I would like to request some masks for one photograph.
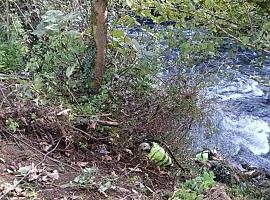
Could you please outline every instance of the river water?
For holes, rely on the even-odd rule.
[[[266,169],[270,171],[270,149],[269,145],[270,133],[270,89],[268,86],[270,79],[270,58],[266,57],[262,59],[256,52],[244,49],[239,47],[234,58],[230,58],[229,54],[226,48],[222,50],[222,56],[216,62],[217,66],[221,62],[226,64],[220,70],[226,71],[227,76],[223,76],[217,73],[218,80],[215,85],[209,86],[206,90],[207,98],[212,99],[213,105],[213,119],[214,123],[217,128],[217,132],[210,137],[205,134],[196,134],[194,142],[194,146],[198,149],[205,147],[211,149],[215,149],[233,164],[240,168],[242,164],[249,164],[253,166]],[[253,60],[263,60],[260,67],[254,64]],[[203,128],[199,125],[195,130],[203,132]]]
[[[202,124],[198,124],[192,132],[194,139],[193,147],[197,150],[201,150],[204,148],[214,149],[227,160],[237,167],[241,169],[242,164],[248,164],[259,168],[263,168],[270,171],[270,148],[269,144],[270,138],[270,87],[266,86],[270,84],[270,56],[263,57],[255,51],[246,49],[228,40],[227,44],[219,48],[220,56],[204,64],[203,67],[205,67],[215,75],[210,77],[215,79],[210,85],[203,91],[207,98],[212,102],[210,106],[213,112],[211,112],[214,125],[218,130],[209,137],[208,130]],[[177,49],[170,50],[165,40],[159,43],[165,52],[171,52],[168,54],[164,53],[164,60],[168,65],[168,70],[164,70],[164,78],[176,73],[171,69],[176,59],[180,56],[180,51]],[[127,31],[130,36],[137,39],[144,31],[140,28]],[[231,47],[236,50],[234,56],[229,55]],[[186,37],[192,37],[192,32],[186,31]],[[256,63],[261,63],[259,67]]]

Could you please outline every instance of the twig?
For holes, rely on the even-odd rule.
[[[230,37],[239,42],[243,44],[242,40],[233,35],[218,25],[216,24],[214,24],[217,28]],[[256,45],[250,44],[249,43],[245,45],[247,45],[247,46],[257,49]],[[266,53],[270,53],[270,50],[268,50],[264,48],[260,49]]]
[[[120,125],[119,124],[118,122],[111,121],[97,120],[90,120],[90,122],[100,124],[98,125],[108,126],[112,126],[116,127]]]
[[[127,172],[113,179],[111,179],[111,181],[115,181],[131,173],[135,171],[136,173],[136,169],[143,163],[141,162],[134,167],[134,168]]]
[[[78,109],[79,107],[80,111],[84,112],[83,111],[81,107],[81,106],[78,105],[80,105],[73,93],[72,93],[70,89],[66,84],[66,87],[69,93],[78,106]]]
[[[107,117],[113,115],[110,113],[103,113],[99,114],[92,115],[82,114],[78,114],[77,117]]]
[[[12,75],[8,74],[0,73],[0,80],[4,80],[15,79],[20,79],[29,80],[29,76],[25,75]]]
[[[224,33],[233,39],[243,44],[242,40],[233,35],[224,29],[214,22],[212,21],[210,21],[210,25],[211,24],[215,26]],[[224,17],[216,15],[214,15],[211,13],[208,12],[206,13],[218,19],[224,20],[232,24],[233,23],[233,25],[238,25],[236,24],[235,23],[230,20],[226,19]],[[196,16],[196,13],[183,10],[181,10],[181,11],[191,15],[194,16]],[[261,48],[262,51],[266,53],[270,53],[270,50],[269,50],[265,48]],[[245,45],[251,47],[257,49],[259,49],[254,45],[249,43]],[[201,16],[203,19],[204,17],[204,19],[209,21],[210,20],[205,17],[206,16]]]
[[[98,140],[105,140],[109,138],[110,137],[98,138],[97,138],[82,130],[73,126],[70,126],[71,128],[82,133],[92,139],[97,141]]]
[[[1,103],[1,107],[5,100],[11,107],[11,104],[9,100],[7,98],[4,92],[0,86],[0,90],[2,94],[3,100]]]
[[[90,138],[94,140],[99,140],[97,138],[82,130],[73,126],[71,126],[71,128],[82,133]]]
[[[144,167],[142,167],[142,169],[148,172],[153,174],[158,177],[163,178],[168,176],[165,176],[158,174],[152,170],[148,169]],[[128,165],[126,166],[130,166],[134,167],[134,170],[138,165],[142,164],[142,162],[138,164],[135,166],[134,164],[130,163],[118,162],[120,163]],[[133,169],[132,173],[134,171]]]
[[[17,8],[21,14],[24,18],[26,23],[29,25],[33,32],[35,30],[31,23],[28,21],[28,19],[23,12],[19,6],[16,2],[12,1],[13,4],[14,2],[14,4]]]
[[[63,137],[63,135],[60,139],[59,137],[59,140],[53,149],[49,151],[45,154],[43,158],[37,165],[38,166],[43,163],[46,159],[48,155],[55,151],[56,149],[59,145],[59,144],[61,141]]]
[[[26,174],[12,187],[7,190],[4,194],[0,196],[0,199],[3,199],[7,194],[13,190],[27,177],[31,172],[31,170],[29,170],[27,174]]]
[[[99,125],[107,126],[111,126],[116,127],[120,125],[118,122],[113,121],[97,120],[89,119],[85,118],[81,118],[80,120],[79,118],[79,122],[83,124],[95,123]]]
[[[6,195],[17,187],[28,175],[32,173],[32,171],[30,170],[26,173],[28,174],[25,174],[18,182],[17,181],[15,185],[12,186],[14,187],[12,187],[5,192],[1,197],[0,195],[0,199],[1,199],[6,196]],[[38,163],[35,167],[36,168],[42,163]],[[43,172],[45,168],[43,168],[42,170]]]
[[[30,170],[17,182],[16,183],[16,184],[5,192],[1,197],[0,195],[0,199],[1,199],[6,196],[6,195],[17,187],[31,172],[32,174],[32,171]],[[58,142],[53,149],[45,154],[43,159],[36,165],[33,167],[36,168],[44,162],[49,154],[55,151],[61,141],[62,138],[60,138]],[[17,140],[19,139],[15,137]]]

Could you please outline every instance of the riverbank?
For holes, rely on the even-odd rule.
[[[80,122],[75,118],[71,118],[72,110],[62,105],[57,106],[39,105],[34,100],[22,98],[21,94],[23,87],[19,84],[18,79],[1,81],[1,90],[4,94],[1,98],[0,126],[1,138],[0,146],[1,158],[0,168],[1,174],[1,191],[2,199],[66,199],[70,198],[77,199],[164,199],[172,199],[183,198],[183,195],[194,196],[210,200],[214,199],[216,195],[223,196],[223,200],[232,199],[260,199],[260,191],[253,188],[255,184],[261,185],[263,178],[256,177],[258,181],[252,181],[252,186],[250,190],[246,181],[233,186],[228,183],[221,183],[215,180],[218,176],[212,176],[212,172],[204,174],[199,174],[201,166],[195,160],[195,154],[191,152],[181,157],[175,156],[187,171],[174,167],[170,169],[160,169],[138,153],[135,139],[125,137],[123,126],[118,125],[123,123],[120,117],[115,116],[113,121],[111,115],[106,114],[98,120],[91,119],[90,124],[85,124],[85,120]],[[16,86],[17,90],[9,89]],[[184,152],[184,145],[180,151]],[[262,172],[259,176],[264,177]],[[100,127],[104,129],[101,133]],[[264,196],[265,191],[261,190]]]

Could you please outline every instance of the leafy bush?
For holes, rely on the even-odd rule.
[[[188,180],[183,184],[181,188],[177,190],[174,194],[169,200],[176,200],[180,199],[187,200],[196,200],[203,199],[205,192],[214,186],[215,182],[214,180],[214,176],[213,172],[205,170],[204,170],[202,174],[202,175],[190,180]]]
[[[26,45],[27,36],[22,26],[22,24],[20,20],[16,15],[12,15],[12,24],[8,25],[3,23],[0,23],[0,71],[15,71],[22,70],[24,67],[25,61],[25,57],[27,54],[29,50],[27,44]]]

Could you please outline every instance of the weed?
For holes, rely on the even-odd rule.
[[[97,171],[97,168],[91,167],[93,168],[87,168],[83,169],[83,170],[82,174],[76,177],[75,178],[71,183],[71,184],[73,187],[84,188],[90,188],[90,187],[95,185],[96,184],[95,181],[95,176],[94,176]]]
[[[104,180],[102,182],[101,186],[99,187],[99,191],[101,191],[103,193],[107,191],[107,190],[111,188],[112,184],[111,180],[108,178],[104,178]]]
[[[245,186],[237,184],[234,184],[229,187],[231,188],[228,188],[228,193],[230,193],[238,199],[259,200],[263,200],[262,193],[258,191],[258,188],[254,188],[254,185],[253,187],[249,186]]]
[[[176,191],[174,195],[169,199],[172,200],[176,200],[180,198],[180,199],[187,200],[196,200],[203,199],[203,196],[206,191],[213,187],[215,183],[214,179],[214,175],[213,172],[205,170],[204,170],[202,174],[202,175],[190,180],[188,180],[183,184],[181,188]]]
[[[88,143],[87,142],[83,142],[79,141],[78,145],[79,149],[86,151],[88,147]]]
[[[35,186],[32,186],[34,185],[27,183],[26,183],[22,184],[23,191],[24,190],[25,190],[27,199],[31,200],[35,200],[38,199],[38,194],[36,190]]]
[[[8,130],[13,133],[15,133],[20,126],[18,122],[17,122],[11,118],[8,118],[6,121],[7,130]]]

